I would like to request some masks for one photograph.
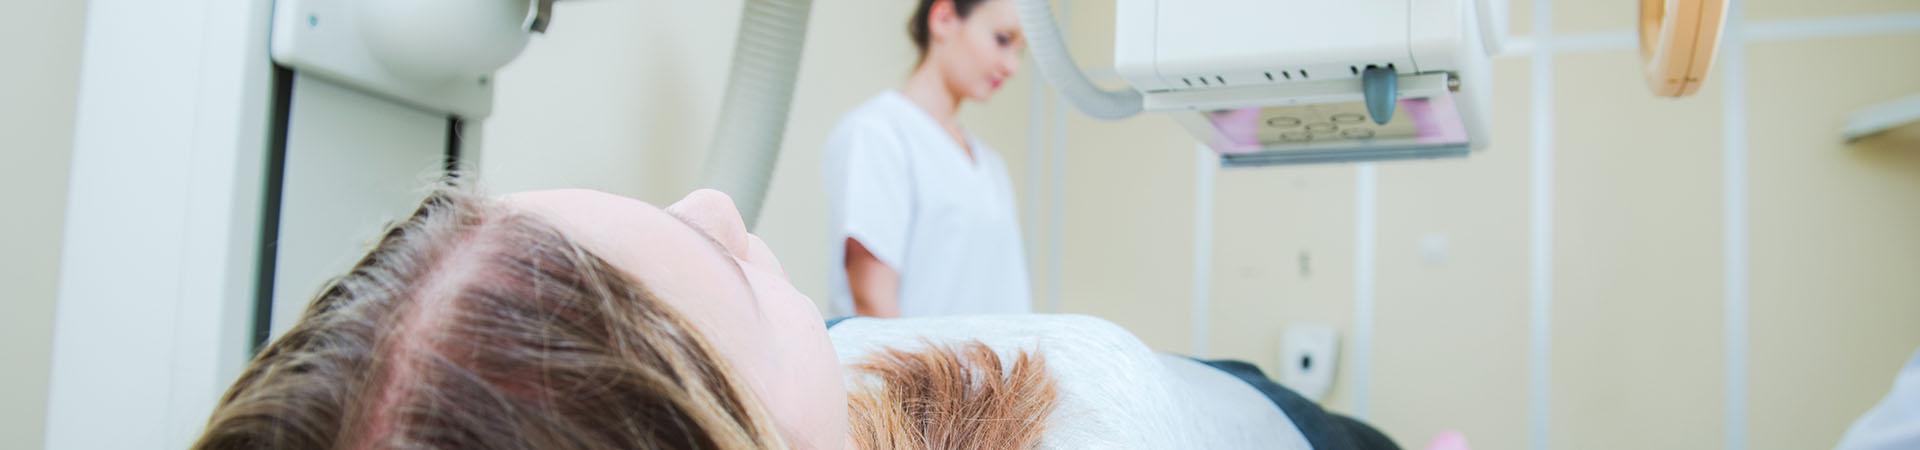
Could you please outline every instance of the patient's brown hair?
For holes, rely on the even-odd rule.
[[[391,228],[372,252],[318,296],[295,327],[260,353],[222,399],[196,449],[460,448],[465,449],[599,449],[603,448],[710,449],[780,448],[785,446],[756,400],[691,324],[633,280],[540,221],[454,188],[434,192],[411,217]]]
[[[992,349],[978,341],[955,347],[928,344],[926,349],[911,352],[888,348],[854,368],[879,382],[851,394],[850,408],[852,434],[857,447],[864,450],[897,449],[1037,449],[1048,418],[1056,404],[1056,388],[1041,357],[1024,352],[1017,353],[1009,370]]]

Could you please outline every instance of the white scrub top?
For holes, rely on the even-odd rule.
[[[973,158],[929,114],[896,91],[885,92],[846,115],[828,139],[824,172],[830,202],[831,264],[831,313],[837,317],[855,314],[845,268],[845,239],[853,238],[900,275],[899,311],[904,316],[975,314],[1017,314],[1031,311],[1028,274],[1011,185],[1001,156],[969,135]]]
[[[1892,390],[1880,403],[1852,425],[1837,448],[1843,450],[1910,450],[1920,448],[1920,351],[1917,351],[1896,377]]]

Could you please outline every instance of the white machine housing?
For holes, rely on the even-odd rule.
[[[1474,0],[1118,0],[1115,39],[1115,71],[1143,96],[1143,110],[1172,113],[1179,123],[1219,153],[1227,166],[1315,163],[1464,156],[1487,145],[1489,59],[1477,27]],[[1362,75],[1370,67],[1390,68],[1399,75],[1397,110],[1384,126],[1368,119]]]
[[[473,1],[469,0],[276,0],[272,30],[271,49],[273,60],[301,73],[316,76],[395,100],[421,110],[475,120],[491,115],[493,90],[490,76],[518,56],[535,32],[543,30],[552,1],[520,0]]]

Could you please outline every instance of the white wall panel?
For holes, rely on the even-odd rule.
[[[299,76],[295,83],[289,120],[285,171],[277,246],[272,335],[277,336],[292,326],[315,294],[331,279],[345,273],[373,244],[388,223],[406,216],[425,195],[424,188],[444,173],[448,119],[307,76]]]

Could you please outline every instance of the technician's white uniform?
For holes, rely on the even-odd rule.
[[[855,314],[845,268],[845,240],[851,237],[901,275],[899,310],[903,316],[1029,313],[1030,293],[1023,247],[1010,183],[1002,157],[969,134],[968,139],[974,155],[973,160],[928,113],[897,92],[888,90],[846,115],[829,138],[824,173],[831,206],[831,313],[841,317]]]
[[[1876,406],[1852,425],[1837,448],[1843,450],[1909,450],[1920,448],[1920,351],[1916,351],[1895,379],[1891,392]]]

